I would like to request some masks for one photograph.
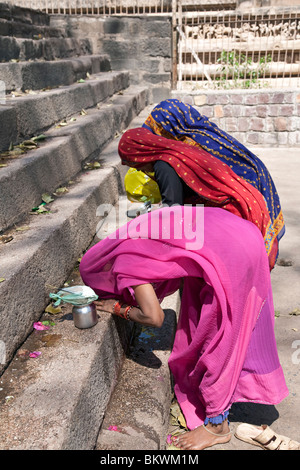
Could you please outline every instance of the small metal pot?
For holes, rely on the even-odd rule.
[[[98,321],[98,319],[96,307],[94,303],[78,306],[73,306],[72,313],[75,326],[80,329],[89,328],[95,325]]]

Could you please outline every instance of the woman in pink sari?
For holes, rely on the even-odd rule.
[[[80,264],[80,271],[83,281],[97,293],[100,299],[99,308],[118,315],[126,319],[158,327],[162,325],[164,317],[160,302],[164,297],[174,292],[183,284],[181,308],[173,349],[169,359],[169,366],[174,378],[176,396],[190,431],[179,437],[177,445],[182,448],[200,450],[215,444],[228,442],[231,438],[228,422],[228,412],[233,402],[255,402],[275,405],[287,396],[288,392],[277,352],[274,331],[274,312],[268,258],[261,232],[254,224],[219,208],[193,206],[177,206],[164,208],[139,216],[87,251]]]

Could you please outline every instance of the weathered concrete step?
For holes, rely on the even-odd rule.
[[[97,221],[96,212],[99,205],[109,202],[111,205],[117,202],[121,185],[118,171],[114,166],[83,174],[77,184],[70,188],[68,193],[52,202],[50,213],[37,215],[26,221],[28,230],[13,234],[14,238],[11,242],[1,246],[0,253],[1,278],[5,279],[0,285],[1,298],[0,321],[1,342],[4,342],[6,351],[5,364],[0,365],[1,371],[11,359],[15,351],[24,341],[32,329],[32,323],[38,319],[49,301],[50,286],[62,286],[80,255],[91,241],[95,233]]]
[[[104,148],[115,136],[129,125],[132,119],[140,113],[148,103],[148,88],[131,87],[124,91],[122,95],[115,95],[107,104],[103,103],[100,109],[96,108],[89,110],[87,115],[77,116],[75,122],[69,122],[68,126],[57,129],[52,129],[45,134],[47,138],[40,148],[28,152],[1,169],[0,174],[1,195],[0,200],[0,230],[4,231],[18,222],[34,207],[41,203],[41,197],[43,193],[52,193],[60,186],[65,184],[81,171],[83,162],[90,158],[97,159],[101,158],[101,152]]]
[[[15,5],[12,5],[12,3],[4,2],[0,2],[0,18],[7,20],[14,21],[19,21],[26,24],[32,24],[44,26],[50,26],[50,16],[46,13],[42,11]]]
[[[111,71],[109,55],[88,55],[75,58],[65,59],[53,61],[18,62],[0,63],[0,80],[4,81],[6,94],[16,90],[41,90],[45,88],[52,88],[70,85],[81,79],[86,79],[87,73],[92,74],[96,74],[103,72]]]
[[[28,214],[28,219],[22,223],[22,227],[29,227],[24,231],[12,231],[13,240],[8,243],[0,245],[0,277],[5,279],[0,285],[0,344],[5,343],[6,355],[4,363],[0,365],[0,373],[10,361],[15,351],[27,337],[32,328],[32,323],[38,319],[49,301],[48,295],[51,290],[48,286],[62,286],[79,256],[89,244],[96,233],[97,219],[101,214],[96,214],[97,209],[100,204],[115,204],[124,190],[122,183],[126,168],[121,165],[117,150],[118,139],[115,139],[102,153],[106,156],[102,169],[82,173],[77,183],[69,186],[69,192],[51,202],[51,212],[46,214],[32,215]]]
[[[42,320],[54,321],[55,325],[46,331],[36,331],[31,334],[0,379],[0,417],[2,425],[0,431],[0,450],[67,450],[136,449],[164,449],[171,397],[170,375],[167,363],[173,337],[178,299],[177,293],[162,302],[166,320],[161,330],[151,331],[152,341],[156,341],[154,351],[150,352],[149,345],[143,344],[143,353],[135,348],[139,356],[132,358],[132,351],[127,360],[126,355],[134,327],[132,323],[116,318],[105,312],[99,314],[98,322],[92,329],[80,330],[74,326],[70,306],[62,306],[62,313],[55,316],[44,315]],[[110,410],[115,398],[109,403],[115,388],[119,398],[119,416],[123,413],[128,419],[122,421],[122,433],[107,431],[108,426],[120,422],[114,420]],[[28,358],[28,351],[38,350],[42,354],[36,359]],[[102,425],[102,432],[97,436]],[[142,341],[138,336],[136,342]],[[145,364],[139,362],[145,360]]]
[[[32,9],[0,2],[0,36],[10,36],[26,38],[34,38],[35,36],[50,37],[65,37],[67,36],[65,28],[58,27],[53,27],[50,23],[50,17],[51,16],[40,10]]]
[[[21,22],[25,24],[46,26],[50,26],[50,16],[46,13],[40,10],[32,9],[25,7],[14,5],[10,3],[6,2],[0,2],[0,18],[11,21],[16,21]]]
[[[1,422],[0,449],[70,449],[83,450],[108,448],[111,438],[120,439],[122,434],[105,432],[107,424],[113,417],[111,410],[116,398],[109,402],[119,376],[132,333],[132,324],[101,312],[98,324],[89,330],[78,330],[73,324],[70,306],[63,306],[61,313],[54,316],[41,313],[49,302],[49,293],[68,280],[75,285],[82,284],[78,271],[71,271],[77,259],[95,237],[97,208],[104,203],[114,204],[123,191],[122,184],[126,168],[122,167],[117,153],[118,139],[116,139],[102,152],[104,169],[82,174],[81,179],[66,195],[52,203],[50,214],[32,219],[29,232],[21,232],[16,240],[5,246],[5,251],[0,251],[1,276],[6,278],[0,285],[0,295],[2,306],[0,318],[1,343],[6,349],[6,368],[0,379],[0,416]],[[179,299],[177,293],[165,300],[162,306],[167,317],[162,329],[150,334],[151,343],[141,345],[142,338],[138,335],[120,377],[121,390],[125,391],[119,411],[127,409],[127,419],[118,425],[127,426],[119,449],[157,449],[164,448],[171,394],[170,376],[167,361],[173,338]],[[50,319],[56,323],[46,331],[32,331],[33,321]],[[149,106],[134,119],[129,127],[139,127],[149,114]],[[28,352],[40,351],[41,355],[36,359],[28,358]],[[135,413],[129,416],[130,403],[136,405]],[[104,416],[105,418],[99,438],[97,438]],[[137,362],[133,369],[129,364],[133,360]],[[135,395],[138,389],[140,401]],[[14,355],[20,345],[20,350]]]
[[[98,323],[91,329],[79,330],[74,326],[71,306],[63,304],[61,313],[54,316],[45,314],[41,319],[56,323],[45,331],[34,331],[24,343],[0,379],[0,418],[2,425],[0,431],[0,450],[89,450],[94,449],[105,410],[118,377],[130,339],[133,325],[106,313],[100,313]],[[23,306],[23,313],[33,315],[34,309],[25,302]],[[29,351],[38,351],[42,354],[36,359],[28,358]],[[61,273],[57,271],[51,279],[55,282],[60,281]],[[83,284],[80,279],[76,279],[75,285]],[[43,297],[41,285],[39,295]],[[41,259],[43,269],[46,263]],[[61,245],[62,239],[56,241]],[[83,209],[81,204],[77,209]],[[87,207],[84,212],[89,212]],[[63,250],[63,245],[59,249]]]
[[[14,19],[10,20],[0,18],[0,36],[9,36],[23,38],[37,39],[53,37],[66,37],[66,33],[63,30],[46,25],[37,25],[30,23],[26,23],[18,19]]]
[[[38,59],[51,60],[80,56],[86,54],[92,54],[92,46],[89,39],[63,38],[48,38],[42,39],[16,38],[8,36],[0,36],[0,62],[4,62],[12,60],[34,60]]]
[[[110,97],[115,93],[119,92],[125,89],[129,86],[129,72],[105,72],[91,77],[83,83],[79,83],[46,91],[35,92],[35,94],[29,94],[19,97],[10,96],[6,98],[5,103],[0,108],[0,151],[8,149],[11,143],[16,144],[21,142],[48,129],[56,123],[77,113],[84,109],[92,108]]]
[[[122,367],[121,373],[105,413],[104,419],[97,439],[96,450],[122,451],[127,450],[166,450],[166,440],[168,432],[171,400],[172,402],[172,384],[168,361],[169,356],[172,349],[180,303],[180,296],[177,292],[163,300],[162,305],[165,315],[165,320],[161,329],[146,327],[136,324],[130,348]]]

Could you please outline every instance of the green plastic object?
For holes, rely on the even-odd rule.
[[[49,296],[51,299],[55,300],[54,306],[58,306],[62,302],[78,306],[90,304],[94,301],[98,299],[98,297],[94,291],[90,287],[86,286],[73,286],[64,288],[56,293],[50,293]]]

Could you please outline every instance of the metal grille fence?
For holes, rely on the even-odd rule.
[[[300,11],[296,12],[291,9],[287,12],[269,14],[259,11],[242,14],[235,11],[204,12],[200,13],[179,11],[177,28],[179,36],[178,47],[178,87],[195,89],[200,88],[249,88],[278,87],[298,87],[300,83]]]
[[[51,14],[92,15],[132,15],[155,14],[167,14],[172,12],[172,0],[14,0],[10,3],[20,6],[44,11]]]

